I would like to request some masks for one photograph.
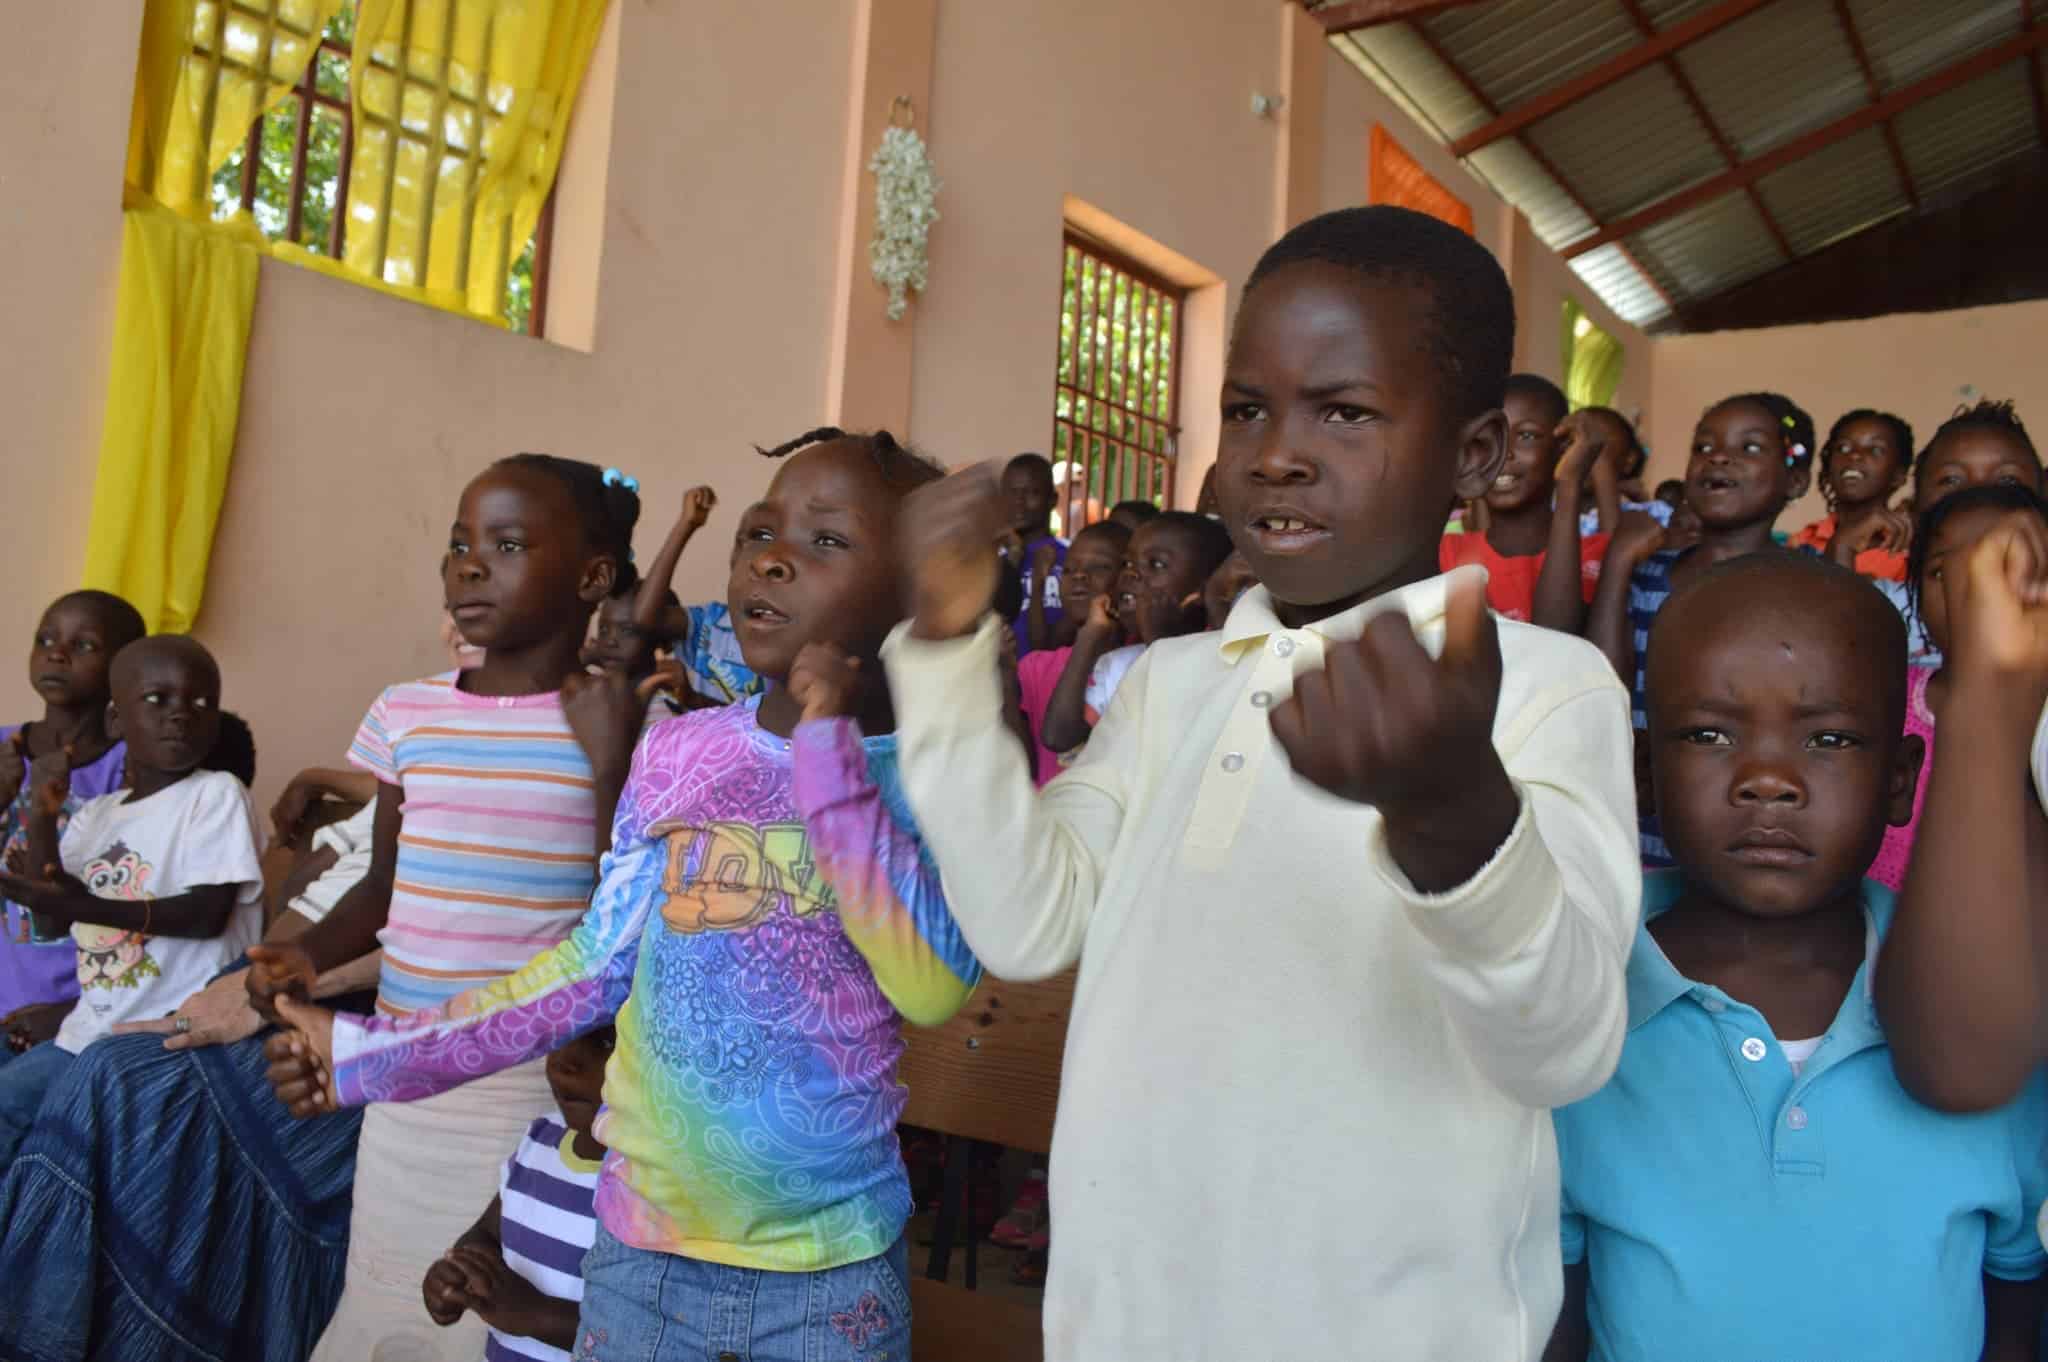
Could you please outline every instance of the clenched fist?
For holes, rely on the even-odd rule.
[[[917,489],[904,502],[898,518],[898,542],[906,579],[910,585],[914,636],[934,640],[957,637],[970,632],[991,606],[999,580],[997,544],[1008,527],[1009,514],[994,465],[984,461]]]

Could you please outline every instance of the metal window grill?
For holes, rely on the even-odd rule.
[[[246,141],[212,177],[216,218],[247,211],[268,237],[290,241],[338,260],[344,254],[355,138],[350,86],[356,4],[349,0],[329,23],[291,92],[251,125]],[[426,95],[434,111],[427,125],[441,135],[441,143],[400,123],[392,128],[403,149],[390,159],[394,174],[424,174],[430,189],[425,201],[431,210],[433,181],[451,159],[474,181],[485,111],[472,94],[449,89],[445,59],[439,71],[392,72],[410,89]],[[310,41],[314,35],[294,25],[278,0],[221,0],[198,10],[193,52],[203,61],[269,79],[278,39]],[[544,334],[548,269],[556,201],[551,191],[532,237],[504,270],[507,319],[533,337]],[[225,36],[230,9],[257,27],[262,37],[250,54],[229,52]],[[211,89],[200,135],[203,146],[212,133]],[[292,146],[288,164],[265,149],[287,141]],[[379,230],[387,228],[391,184],[386,182]],[[452,126],[471,130],[459,140],[447,135]],[[412,4],[404,9],[408,36],[413,22]],[[452,23],[455,6],[449,5],[443,22]]]
[[[1056,509],[1061,532],[1069,534],[1103,517],[1118,500],[1143,498],[1163,508],[1171,505],[1177,449],[1180,328],[1185,291],[1097,242],[1070,231],[1065,236],[1052,459],[1067,466]]]

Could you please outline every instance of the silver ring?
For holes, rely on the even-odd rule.
[[[192,1029],[192,1018],[180,1015],[174,1018],[174,1029],[179,1034],[188,1034]]]

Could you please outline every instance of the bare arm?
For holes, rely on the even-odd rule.
[[[322,974],[377,950],[379,933],[388,918],[402,815],[403,792],[398,785],[380,783],[373,832],[372,864],[363,879],[345,894],[325,919],[292,938],[292,945],[306,953],[316,973]]]
[[[1589,1271],[1585,1262],[1565,1266],[1563,1306],[1549,1341],[1542,1355],[1541,1362],[1587,1362],[1590,1352],[1590,1330],[1587,1309]]]
[[[638,590],[634,601],[633,625],[645,635],[657,638],[662,628],[666,599],[672,588],[674,574],[682,555],[698,529],[703,526],[716,502],[716,494],[708,487],[698,486],[685,493],[683,509]]]
[[[1085,688],[1099,658],[1116,646],[1115,624],[1108,618],[1106,601],[1098,596],[1091,605],[1090,616],[1079,632],[1067,662],[1047,704],[1039,739],[1048,750],[1058,753],[1069,752],[1087,743],[1091,731],[1086,717]]]
[[[2048,1303],[2048,1277],[2021,1282],[2006,1281],[1987,1275],[1984,1279],[1986,1331],[1983,1362],[2038,1362],[2043,1312]]]
[[[1633,685],[1636,663],[1634,639],[1628,612],[1630,586],[1635,571],[1662,545],[1666,534],[1648,515],[1633,514],[1623,518],[1622,527],[1610,542],[1596,592],[1586,616],[1585,637],[1603,652],[1625,686]]]
[[[1574,445],[1559,461],[1554,505],[1544,560],[1533,594],[1532,622],[1543,627],[1577,635],[1585,631],[1586,611],[1581,564],[1580,517],[1586,461],[1592,451],[1583,445]]]
[[[1055,646],[1051,624],[1047,619],[1044,603],[1047,583],[1055,568],[1057,549],[1050,540],[1039,543],[1031,562],[1032,582],[1026,601],[1026,631],[1032,650],[1048,649]]]
[[[2048,933],[2041,927],[2041,897],[2048,888],[2048,830],[2031,789],[2026,765],[2032,734],[2048,690],[2048,533],[2032,515],[2014,516],[1979,541],[1959,570],[1952,564],[1943,575],[1953,639],[1938,716],[1940,745],[1905,885],[1878,964],[1877,1002],[1900,1080],[1917,1098],[1944,1110],[1982,1110],[2010,1101],[2042,1054],[2042,984],[2048,977]]]

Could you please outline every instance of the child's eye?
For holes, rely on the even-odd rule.
[[[509,539],[501,539],[496,543],[497,552],[513,554],[523,552],[526,546],[520,541]]]
[[[99,651],[99,646],[94,640],[79,640],[75,645],[75,651],[83,653],[90,653]]]
[[[1726,731],[1708,727],[1689,729],[1680,735],[1681,740],[1691,745],[1724,747],[1732,745],[1732,738]]]
[[[820,533],[814,536],[814,543],[819,547],[842,548],[848,547],[847,541],[839,536],[828,533]]]
[[[1237,423],[1244,423],[1263,419],[1266,413],[1263,404],[1246,402],[1226,404],[1223,414],[1226,421]]]
[[[1824,731],[1815,734],[1809,739],[1808,748],[1819,750],[1847,750],[1861,745],[1859,740],[1855,735],[1838,731]]]
[[[214,704],[213,700],[207,697],[200,697],[194,700],[194,707],[203,710],[208,710],[213,708]]]
[[[144,693],[143,700],[146,705],[159,706],[165,702],[162,693],[153,691]]]
[[[468,550],[468,545],[460,541],[451,541],[448,547],[448,554],[452,557],[464,556]]]
[[[1371,413],[1368,409],[1356,406],[1339,405],[1329,408],[1329,417],[1337,423],[1350,425],[1363,424],[1370,419]]]
[[[744,542],[769,542],[773,536],[770,530],[762,526],[754,526],[741,531],[740,539]]]

